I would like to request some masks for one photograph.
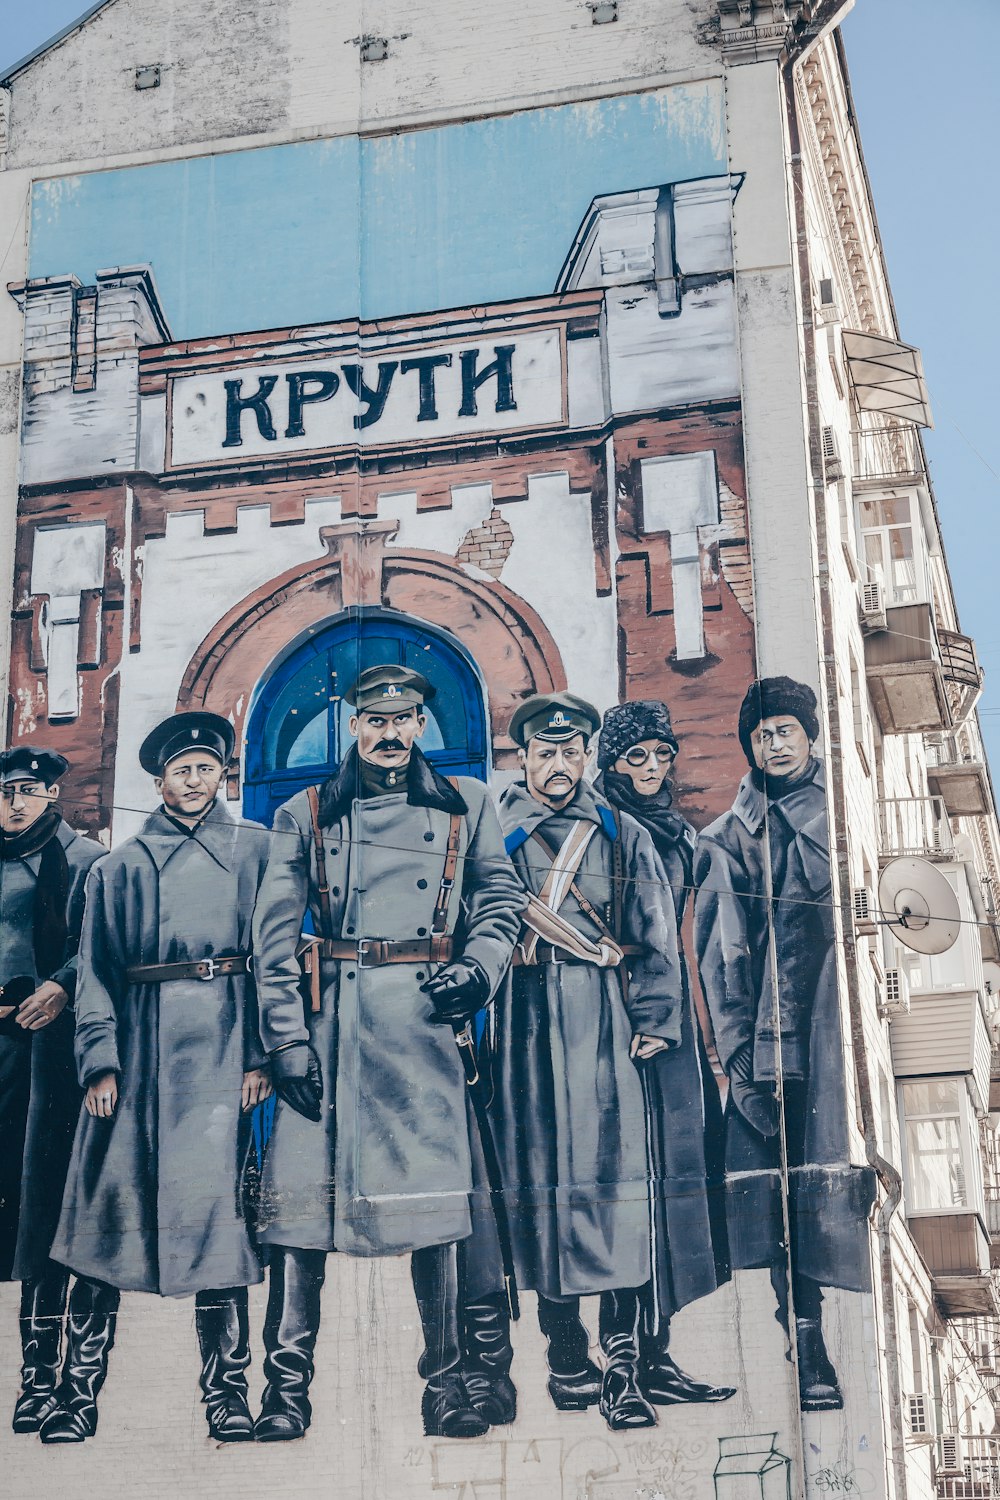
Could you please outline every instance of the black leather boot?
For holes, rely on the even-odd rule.
[[[843,1398],[834,1368],[827,1355],[820,1318],[805,1318],[797,1316],[795,1320],[800,1406],[802,1411],[811,1412],[843,1409]]]
[[[656,1412],[642,1394],[637,1381],[639,1302],[636,1290],[626,1290],[602,1293],[600,1301],[600,1341],[607,1362],[604,1374],[600,1402],[600,1409],[611,1431],[617,1431],[656,1426]]]
[[[65,1361],[61,1380],[57,1389],[57,1406],[42,1422],[39,1435],[43,1443],[77,1443],[94,1435],[98,1420],[97,1397],[106,1379],[109,1355],[114,1344],[120,1295],[116,1288],[81,1276],[75,1282],[69,1299]]]
[[[38,1431],[46,1417],[54,1411],[57,1404],[55,1393],[60,1371],[63,1326],[66,1313],[69,1273],[65,1267],[49,1261],[39,1278],[22,1283],[20,1314],[22,1354],[21,1393],[15,1406],[12,1425],[14,1433],[32,1433]]]
[[[556,1302],[539,1295],[538,1300],[539,1327],[548,1340],[547,1358],[549,1373],[547,1388],[554,1405],[561,1411],[582,1411],[596,1404],[601,1399],[602,1373],[589,1356],[589,1334],[579,1315],[579,1298],[574,1298],[564,1302]]]
[[[455,1244],[447,1244],[416,1250],[411,1257],[411,1273],[423,1331],[425,1347],[418,1364],[418,1372],[426,1382],[421,1408],[425,1435],[464,1439],[482,1437],[489,1431],[489,1421],[473,1405],[463,1377],[458,1322],[458,1282]]]
[[[508,1425],[516,1419],[517,1393],[509,1374],[513,1358],[513,1351],[510,1339],[510,1317],[506,1294],[501,1292],[466,1305],[462,1310],[463,1332],[462,1374],[471,1405],[491,1426]]]
[[[310,1424],[312,1408],[307,1396],[314,1369],[314,1352],[321,1316],[321,1293],[325,1275],[325,1252],[284,1247],[271,1247],[269,1295],[263,1334],[265,1387],[260,1414],[254,1425],[254,1436],[259,1442],[288,1441],[303,1437]]]
[[[196,1297],[195,1318],[202,1363],[200,1380],[210,1437],[218,1442],[252,1441],[254,1436],[254,1423],[249,1410],[246,1371],[250,1362],[247,1291],[245,1287],[199,1292]]]
[[[648,1286],[640,1293],[641,1317],[639,1332],[639,1355],[638,1382],[647,1400],[655,1405],[690,1403],[716,1403],[726,1401],[735,1395],[735,1387],[716,1386],[699,1381],[688,1375],[678,1366],[668,1352],[670,1331],[669,1320],[660,1317],[658,1326],[652,1302],[652,1289]]]

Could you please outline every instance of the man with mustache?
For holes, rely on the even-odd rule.
[[[69,1284],[69,1271],[49,1259],[81,1100],[73,1057],[73,1005],[86,873],[105,852],[101,845],[78,834],[63,819],[58,808],[59,782],[69,765],[61,755],[41,747],[21,745],[0,754],[0,1116],[0,1281],[21,1281],[22,1388],[13,1413],[14,1432],[35,1433],[54,1408]]]
[[[514,1419],[517,1396],[508,1376],[512,1354],[499,1253],[476,1229],[482,1164],[455,1032],[487,1005],[511,957],[524,902],[484,783],[440,776],[418,749],[435,689],[421,674],[387,664],[363,671],[347,695],[356,744],[326,784],[295,796],[276,812],[272,854],[253,920],[262,1029],[279,1098],[263,1172],[261,1238],[270,1248],[270,1291],[264,1335],[266,1388],[255,1434],[260,1442],[302,1438],[311,1421],[310,1386],[327,1252],[367,1257],[408,1253],[424,1341],[422,1416],[427,1435],[472,1439]],[[315,985],[304,1017],[297,954],[306,912],[319,939],[311,954]]]
[[[250,1110],[271,1092],[257,1029],[250,955],[250,917],[269,848],[266,829],[232,819],[218,796],[235,747],[233,726],[216,714],[199,711],[172,715],[149,733],[138,754],[162,801],[135,837],[123,842],[101,861],[88,879],[76,1011],[76,1052],[80,1083],[86,1089],[52,1256],[76,1273],[58,1404],[40,1428],[43,1443],[76,1443],[94,1435],[122,1290],[195,1297],[195,1324],[202,1360],[201,1384],[210,1438],[226,1443],[253,1439],[245,1373],[250,1361],[247,1288],[264,1277],[243,1209],[241,1183],[251,1144]]]
[[[769,1268],[781,1327],[790,1337],[790,1311],[794,1317],[801,1410],[840,1410],[844,1399],[822,1335],[822,1286],[865,1291],[870,1285],[866,1220],[875,1188],[871,1171],[850,1166],[845,1071],[836,969],[828,827],[823,765],[813,750],[819,735],[816,695],[809,686],[780,675],[750,684],[739,713],[738,735],[750,767],[731,809],[698,835],[695,858],[695,936],[702,987],[711,1013],[719,1056],[730,1082],[725,1114],[725,1165],[729,1177],[729,1230],[733,1269]],[[781,1178],[787,1169],[789,1241],[785,1246]]]
[[[509,728],[525,778],[502,794],[499,811],[506,844],[529,899],[521,941],[495,1005],[494,1117],[502,1171],[508,1189],[518,1284],[537,1292],[540,1328],[548,1341],[549,1394],[559,1410],[580,1410],[597,1403],[611,1430],[653,1426],[657,1415],[637,1385],[640,1294],[650,1279],[650,1216],[643,1092],[637,1067],[680,1041],[682,992],[673,904],[669,884],[648,832],[626,814],[616,814],[583,778],[601,716],[593,706],[570,692],[530,697],[516,710]],[[580,1317],[579,1297],[600,1293],[600,1340],[606,1363],[603,1376],[589,1357],[589,1335]]]

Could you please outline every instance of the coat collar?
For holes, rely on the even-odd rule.
[[[234,866],[234,858],[239,826],[222,804],[217,800],[195,832],[188,836],[177,825],[161,808],[149,816],[136,837],[143,845],[160,871],[190,836],[223,868],[230,871]]]
[[[751,835],[757,836],[763,827],[767,808],[767,796],[755,773],[749,770],[741,782],[732,809],[733,814],[744,826]],[[802,784],[801,793],[807,793],[814,788],[822,794],[826,790],[823,761],[815,760],[816,768],[814,774]],[[800,799],[793,791],[779,804],[783,814],[792,820]]]
[[[551,809],[531,795],[525,783],[515,783],[507,788],[500,799],[499,810],[501,826],[509,850],[525,840],[546,821],[555,816],[565,816],[595,823],[609,837],[614,837],[615,822],[613,812],[603,798],[599,797],[590,783],[584,781],[579,784],[575,795],[569,804],[558,810]]]
[[[414,745],[408,765],[406,801],[408,805],[437,809],[447,813],[463,815],[469,811],[465,800],[451,783],[435,771],[418,747]],[[357,747],[352,746],[335,774],[321,786],[319,798],[319,818],[322,826],[331,827],[343,817],[349,815],[356,796],[359,777]]]

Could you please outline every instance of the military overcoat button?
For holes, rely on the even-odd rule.
[[[355,979],[355,970],[348,970],[346,974],[347,979]]]
[[[426,879],[421,878],[416,881],[417,888],[422,890],[427,888],[428,883]]]
[[[418,927],[417,932],[418,936],[425,936],[427,931],[426,927]]]
[[[433,832],[428,831],[423,835],[424,841],[433,842],[434,838]]]

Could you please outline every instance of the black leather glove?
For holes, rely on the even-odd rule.
[[[763,1137],[770,1138],[777,1134],[779,1126],[778,1102],[772,1085],[755,1081],[753,1077],[753,1043],[747,1042],[734,1053],[728,1068],[731,1095],[734,1105],[750,1126]]]
[[[273,1087],[278,1096],[294,1110],[312,1122],[319,1122],[322,1114],[322,1074],[318,1057],[310,1044],[304,1041],[285,1046],[270,1054],[269,1058]]]
[[[490,987],[488,976],[479,963],[473,959],[461,959],[445,965],[419,988],[429,996],[435,1011],[435,1021],[445,1023],[466,1022],[489,1001]]]

